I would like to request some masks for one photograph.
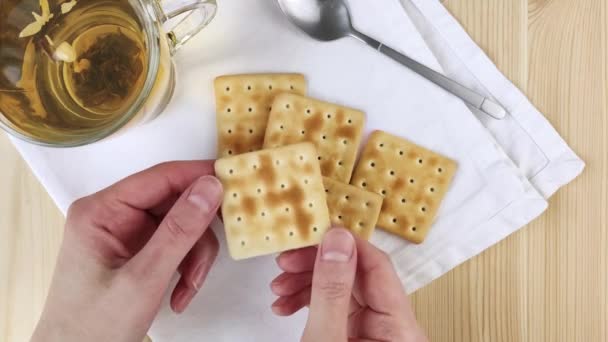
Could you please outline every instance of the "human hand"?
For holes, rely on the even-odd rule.
[[[219,245],[214,233],[207,228],[215,216],[222,197],[221,183],[213,175],[213,161],[163,163],[162,164],[132,176],[104,190],[75,202],[69,210],[62,244],[44,311],[31,340],[40,341],[142,341],[159,309],[162,298],[175,272],[179,269],[182,276],[171,294],[171,306],[176,313],[182,312],[202,285],[218,253]]]
[[[283,253],[277,259],[278,265],[284,272],[271,283],[271,289],[279,297],[272,306],[274,314],[285,316],[291,315],[306,306],[310,305],[309,316],[302,340],[306,342],[341,341],[427,341],[424,333],[417,323],[409,302],[388,256],[368,242],[354,237],[346,229],[336,228],[327,232],[320,248],[312,247]]]

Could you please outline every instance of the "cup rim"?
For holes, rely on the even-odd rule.
[[[162,39],[156,9],[154,7],[153,0],[138,0],[135,2],[139,7],[134,9],[139,16],[142,23],[142,30],[145,36],[146,45],[148,46],[148,56],[149,58],[146,79],[140,93],[125,114],[118,119],[106,128],[92,135],[84,137],[77,136],[72,139],[64,141],[50,141],[31,135],[26,134],[17,129],[13,123],[0,111],[0,128],[9,134],[23,141],[44,147],[63,148],[78,147],[94,143],[110,136],[118,131],[126,125],[141,111],[153,88],[157,77],[160,64],[160,60]]]

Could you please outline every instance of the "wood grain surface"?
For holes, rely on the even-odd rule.
[[[533,223],[414,294],[412,298],[419,319],[433,341],[608,341],[608,3],[604,0],[446,0],[446,5],[507,76],[526,93],[588,165],[583,175],[552,198],[547,212]],[[39,316],[50,280],[61,238],[63,219],[53,203],[4,135],[0,135],[0,341],[23,341],[28,339]]]

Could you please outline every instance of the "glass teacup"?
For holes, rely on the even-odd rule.
[[[87,144],[109,136],[126,125],[149,120],[159,114],[171,98],[175,81],[171,57],[177,50],[211,21],[217,10],[216,0],[3,0],[0,4],[0,126],[13,135],[27,141],[48,146],[66,147]]]

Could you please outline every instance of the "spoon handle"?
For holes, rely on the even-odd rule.
[[[365,43],[380,52],[422,76],[471,105],[482,112],[496,119],[503,119],[506,115],[505,109],[491,99],[485,97],[470,89],[422,64],[390,47],[385,45],[374,39],[364,34],[353,29],[351,33],[351,36]]]

